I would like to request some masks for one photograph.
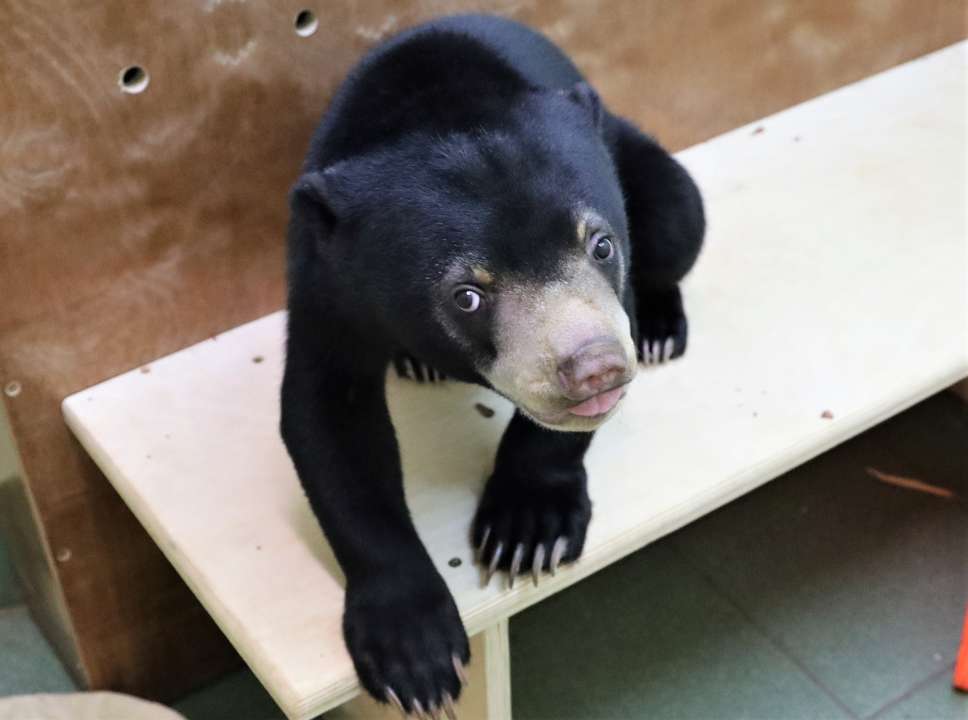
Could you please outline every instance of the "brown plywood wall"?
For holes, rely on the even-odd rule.
[[[961,0],[775,0],[606,0],[375,0],[315,2],[311,0],[82,0],[60,4],[34,0],[3,0],[0,4],[0,378],[47,553],[31,553],[48,562],[41,572],[58,584],[69,622],[37,594],[34,612],[59,626],[62,654],[79,658],[78,676],[91,685],[169,699],[238,662],[219,632],[65,428],[58,404],[68,394],[281,307],[284,299],[283,250],[287,189],[296,174],[310,134],[337,81],[367,47],[398,30],[441,13],[472,9],[496,11],[534,24],[567,48],[613,109],[633,118],[675,150],[965,37]],[[141,94],[121,92],[120,71],[133,64],[145,68],[150,82]],[[292,21],[304,7],[316,11],[320,26],[309,38],[296,35]]]

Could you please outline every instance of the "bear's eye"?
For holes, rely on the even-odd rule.
[[[604,261],[610,258],[614,252],[614,247],[611,239],[607,236],[600,236],[594,243],[592,249],[592,254],[595,259],[600,261]]]
[[[454,296],[455,303],[460,310],[468,313],[472,313],[478,310],[482,301],[482,295],[477,289],[469,287],[461,287],[456,290]]]

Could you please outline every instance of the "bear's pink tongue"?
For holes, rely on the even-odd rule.
[[[621,397],[624,390],[624,387],[619,387],[596,395],[569,409],[570,413],[578,416],[587,417],[592,417],[604,414],[611,410],[617,403]]]

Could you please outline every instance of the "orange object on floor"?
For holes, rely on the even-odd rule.
[[[968,606],[966,606],[966,612],[962,638],[956,661],[953,680],[953,686],[957,689],[963,692],[968,692]]]

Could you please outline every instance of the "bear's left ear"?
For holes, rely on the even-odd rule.
[[[338,180],[337,173],[332,167],[327,169],[309,171],[300,176],[290,191],[290,204],[294,211],[298,209],[319,221],[325,234],[330,234],[337,222],[339,214],[338,209]]]
[[[565,91],[566,95],[574,102],[585,109],[590,114],[592,121],[596,128],[601,129],[603,117],[603,108],[599,97],[595,90],[585,81],[577,82],[572,88]]]

